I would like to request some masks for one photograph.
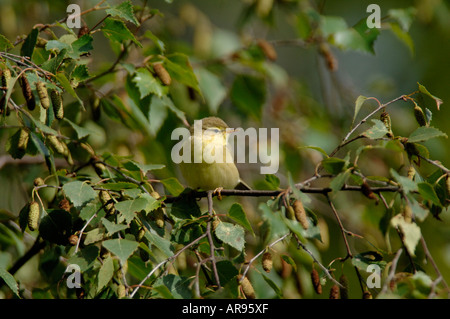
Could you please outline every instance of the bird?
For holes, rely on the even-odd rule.
[[[233,132],[223,120],[218,117],[206,117],[201,120],[201,135],[194,131],[195,125],[190,127],[190,138],[184,143],[190,143],[191,157],[190,162],[180,162],[180,168],[181,172],[189,187],[196,190],[202,190],[207,191],[212,190],[220,192],[223,189],[234,189],[249,190],[251,189],[245,182],[241,180],[239,172],[233,160],[227,141],[230,133]],[[195,164],[195,152],[201,161]],[[217,155],[216,161],[211,158]],[[196,144],[202,147],[195,147]]]

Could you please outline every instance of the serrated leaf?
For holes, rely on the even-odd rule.
[[[254,235],[255,235],[250,223],[248,220],[246,215],[241,205],[237,203],[234,203],[231,207],[228,213],[228,217],[229,217],[249,231]]]
[[[388,133],[388,129],[386,127],[383,122],[377,119],[372,119],[372,122],[375,124],[361,135],[371,139],[378,139],[383,137]]]
[[[121,213],[118,219],[119,222],[125,221],[127,224],[131,222],[134,218],[136,213],[146,209],[148,203],[147,199],[139,197],[139,198],[128,200],[122,201],[118,203],[115,204],[115,208]]]
[[[137,242],[125,239],[110,239],[112,240],[107,240],[102,243],[102,245],[112,253],[118,257],[122,262],[126,262],[126,261],[137,248],[139,244]]]
[[[119,224],[110,221],[105,218],[101,218],[101,221],[102,223],[105,227],[107,231],[107,236],[109,236],[117,232],[128,228],[128,226],[123,224]]]
[[[223,242],[240,251],[244,250],[245,242],[245,233],[244,229],[240,226],[225,222],[220,222],[215,231],[215,236]]]
[[[124,164],[124,167],[131,171],[138,171],[140,170],[144,175],[149,171],[157,170],[165,168],[165,165],[161,164],[143,164],[133,161],[129,161]]]
[[[270,189],[275,190],[276,190],[279,188],[280,184],[280,180],[276,175],[272,174],[266,174],[265,177],[265,181],[268,185]]]
[[[96,228],[84,234],[86,235],[86,236],[83,242],[85,246],[86,245],[90,245],[90,244],[98,242],[102,240],[105,234],[105,232],[103,228]]]
[[[330,183],[330,188],[331,188],[333,192],[337,192],[340,190],[341,190],[348,178],[351,174],[351,170],[349,169],[345,171],[338,174]]]
[[[63,188],[64,193],[77,208],[81,207],[96,198],[97,194],[90,185],[85,182],[78,181],[74,181],[64,184],[62,190]]]
[[[151,94],[161,97],[168,93],[168,88],[160,83],[160,81],[153,76],[148,69],[144,68],[137,69],[132,81],[136,84],[139,90],[141,99]]]
[[[447,139],[447,134],[446,134],[442,132],[438,129],[431,127],[430,127],[423,126],[418,128],[413,132],[411,134],[408,138],[408,142],[412,143],[423,142],[428,140],[432,138],[441,137],[446,137]]]
[[[151,40],[156,46],[160,52],[160,53],[164,53],[165,51],[165,45],[163,41],[162,41],[157,37],[149,30],[148,30],[144,33],[144,37],[145,37]]]
[[[399,228],[403,235],[403,241],[406,248],[411,256],[415,256],[415,249],[421,237],[421,229],[416,223],[412,222],[407,222],[401,214],[398,214],[391,219],[391,225],[395,228]]]
[[[67,260],[68,264],[75,264],[79,266],[80,267],[80,271],[83,272],[89,270],[94,264],[99,254],[100,249],[98,246],[94,245],[90,245],[78,251],[76,255],[71,257]]]
[[[92,43],[93,39],[91,35],[86,34],[71,43],[71,50],[69,50],[68,55],[73,59],[77,59],[83,54],[87,53],[93,49]]]
[[[444,102],[441,99],[433,95],[427,90],[425,86],[421,85],[418,81],[417,84],[418,82],[419,91],[424,94],[428,96],[434,100],[435,100],[437,107],[438,111],[440,109],[440,105]]]
[[[110,282],[113,277],[114,273],[114,267],[113,258],[109,255],[103,262],[98,273],[98,277],[97,292],[99,292]]]
[[[118,17],[133,23],[133,24],[138,25],[139,25],[139,23],[134,15],[133,4],[129,1],[125,1],[111,8],[106,10],[106,13],[112,16]]]
[[[386,262],[383,259],[383,258],[378,252],[374,251],[369,251],[358,254],[352,258],[352,265],[363,271],[367,271],[368,267],[373,264],[377,265],[382,269],[386,266]]]
[[[193,89],[202,95],[199,85],[198,80],[193,70],[187,55],[180,53],[175,53],[173,54],[167,55],[165,61],[164,59],[164,64],[168,72],[172,78],[181,83]]]
[[[148,230],[145,234],[145,238],[148,239],[149,243],[150,244],[156,247],[167,257],[173,256],[173,249],[174,249],[171,241],[164,238],[157,234],[156,232],[147,221],[143,220],[144,225]]]
[[[391,168],[390,171],[390,173],[393,177],[402,187],[406,193],[418,191],[418,187],[416,183],[408,178],[404,176],[399,175],[395,170]]]
[[[78,86],[79,83],[84,81],[90,78],[89,72],[87,66],[84,64],[79,64],[81,65],[77,65],[71,74],[71,82],[75,85],[73,86]]]
[[[238,271],[234,265],[230,261],[226,260],[222,260],[216,263],[216,265],[219,277],[220,283],[223,285],[225,285],[236,276],[237,276],[239,272]]]
[[[105,23],[101,30],[107,38],[115,42],[122,43],[125,41],[131,40],[133,42],[142,49],[142,44],[138,41],[122,21],[115,19],[107,18],[104,23]]]

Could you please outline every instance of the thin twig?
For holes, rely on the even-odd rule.
[[[197,242],[206,237],[206,233],[204,233],[196,239],[191,242],[182,248],[176,253],[170,257],[157,264],[147,275],[136,287],[130,295],[129,298],[132,299],[133,297],[146,280],[150,278],[160,267],[174,259],[176,259],[182,252],[196,244]]]
[[[206,232],[208,239],[208,240],[210,247],[210,257],[213,271],[218,288],[220,289],[221,287],[220,281],[217,269],[215,255],[215,247],[212,236],[212,231],[213,209],[213,196],[212,196],[215,191],[208,191],[207,193],[208,205],[208,212],[210,219],[207,224],[207,228]]]
[[[353,257],[352,254],[347,238],[347,232],[344,227],[339,216],[337,211],[334,205],[328,195],[326,195],[327,200],[337,221],[338,221],[339,227],[341,231],[343,237],[347,252],[347,256],[343,259],[343,261],[347,259],[347,258],[351,258]]]
[[[392,263],[390,267],[390,270],[382,289],[380,292],[380,294],[386,293],[390,282],[394,277],[397,266],[398,261],[403,250],[401,249],[399,249],[396,254],[392,261]]]

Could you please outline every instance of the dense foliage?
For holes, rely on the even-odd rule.
[[[390,298],[448,298],[449,261],[446,257],[450,195],[450,172],[444,159],[448,156],[447,127],[434,124],[445,106],[432,86],[418,78],[415,85],[393,97],[387,83],[378,83],[380,95],[353,94],[354,88],[338,77],[340,70],[339,56],[348,52],[375,55],[375,42],[390,33],[412,53],[416,51],[410,29],[422,6],[384,10],[380,29],[367,27],[365,6],[356,24],[349,24],[343,17],[326,14],[326,1],[287,0],[239,2],[240,14],[233,32],[218,28],[199,5],[137,1],[103,1],[80,10],[81,28],[70,28],[65,5],[43,2],[33,8],[37,12],[52,12],[34,16],[26,35],[0,35],[1,100],[0,105],[1,176],[0,271],[1,298]],[[252,190],[194,191],[186,187],[177,167],[171,160],[172,130],[209,115],[221,116],[231,127],[280,128],[280,169],[276,175],[260,175],[259,164],[239,165],[242,177],[252,186]],[[307,65],[321,75],[323,83],[318,91],[290,72],[280,61],[280,49],[288,47],[298,51],[292,65]],[[289,39],[264,36],[277,28],[281,17],[287,17],[291,28]],[[8,3],[2,13],[19,9]]]

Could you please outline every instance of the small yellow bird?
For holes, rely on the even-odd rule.
[[[191,127],[191,135],[188,142],[191,144],[191,159],[190,163],[180,162],[180,169],[189,187],[193,189],[211,190],[224,189],[250,189],[250,187],[241,180],[238,170],[234,162],[230,151],[228,147],[227,141],[230,131],[228,125],[221,119],[217,117],[207,117],[202,119],[202,134],[194,134],[194,127]],[[219,160],[213,161],[211,159],[217,155]],[[199,163],[195,163],[195,158],[201,159]],[[201,145],[201,149],[194,145]],[[215,153],[217,151],[223,153],[221,154]]]

